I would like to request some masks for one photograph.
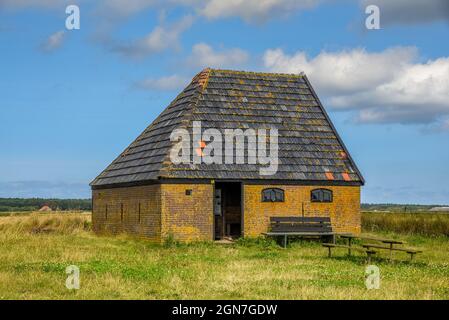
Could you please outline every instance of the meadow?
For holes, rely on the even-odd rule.
[[[30,214],[12,214],[0,216],[0,299],[449,299],[449,239],[448,235],[449,215],[422,216],[406,216],[394,214],[364,213],[363,218],[364,233],[372,235],[395,238],[407,241],[407,245],[423,249],[424,253],[417,256],[416,261],[409,263],[405,253],[395,253],[393,262],[387,259],[388,253],[383,253],[372,262],[381,269],[381,285],[379,290],[367,290],[365,284],[365,258],[360,254],[353,257],[345,257],[345,251],[337,252],[335,258],[327,258],[327,251],[318,242],[308,241],[293,242],[286,250],[272,242],[262,239],[240,240],[233,244],[218,244],[210,243],[180,244],[172,242],[161,245],[152,244],[147,241],[126,236],[97,236],[92,233],[89,213],[34,213]],[[68,265],[77,265],[80,269],[80,290],[69,290],[65,287],[66,275],[65,270]],[[422,227],[409,227],[418,224]]]
[[[392,213],[370,212],[366,212],[362,214],[362,226],[365,231],[372,232],[394,232],[400,234],[428,236],[444,236],[449,237],[449,213],[434,213],[428,212],[406,213]]]

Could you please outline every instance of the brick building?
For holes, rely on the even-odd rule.
[[[275,216],[329,216],[335,232],[360,233],[360,190],[364,180],[305,75],[260,73],[205,69],[196,76],[184,90],[125,151],[121,154],[91,183],[93,198],[93,226],[96,233],[131,233],[159,242],[169,237],[182,241],[207,240],[219,239],[228,236],[257,236],[268,230],[269,218]],[[173,163],[170,153],[178,142],[171,138],[173,131],[180,128],[194,133],[195,123],[201,123],[201,129],[243,129],[276,128],[278,132],[277,171],[271,175],[260,175],[261,164],[237,163]],[[209,141],[196,141],[193,133],[193,148],[188,160],[201,156]],[[247,148],[243,151],[245,159],[249,160],[253,150]],[[237,153],[236,143],[233,155]]]

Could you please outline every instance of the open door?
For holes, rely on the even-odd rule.
[[[242,233],[242,208],[241,204],[242,192],[242,186],[240,182],[218,182],[215,184],[214,215],[214,220],[215,240],[226,239],[234,239],[240,237]]]

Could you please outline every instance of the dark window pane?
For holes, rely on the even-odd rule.
[[[332,200],[332,196],[330,191],[325,190],[324,192],[323,190],[323,201],[326,202],[331,202]]]
[[[275,192],[275,197],[277,202],[283,202],[284,200],[284,191],[280,189],[276,189],[274,190]]]
[[[311,195],[311,201],[314,202],[331,202],[333,201],[332,196],[332,191],[324,189],[315,189],[317,190],[312,190]]]
[[[283,202],[284,200],[284,191],[281,189],[266,189],[262,191],[262,201],[265,202]]]
[[[320,196],[321,193],[320,190],[315,190],[313,191],[312,192],[312,201],[315,202],[319,202],[321,197]]]

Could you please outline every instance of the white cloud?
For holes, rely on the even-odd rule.
[[[136,83],[136,87],[146,90],[176,90],[184,88],[188,83],[192,79],[177,75],[168,76],[159,78],[150,78],[142,80]]]
[[[415,58],[418,51],[414,48],[394,48],[378,53],[369,53],[362,49],[357,49],[333,53],[323,52],[312,59],[308,58],[305,52],[298,52],[293,55],[286,55],[281,49],[269,50],[265,52],[264,59],[265,66],[273,70],[291,73],[299,73],[303,71],[312,76],[315,82],[319,83],[320,89],[328,93],[349,93],[368,89],[383,83],[396,75],[406,62]]]
[[[191,16],[185,16],[180,20],[170,25],[160,25],[155,27],[151,33],[141,39],[132,42],[128,44],[118,43],[109,43],[111,50],[122,54],[125,56],[135,58],[139,58],[156,53],[158,53],[168,49],[179,49],[179,36],[193,24],[194,18]]]
[[[317,0],[225,0],[208,0],[200,10],[200,13],[208,18],[223,18],[236,16],[242,18],[247,21],[263,21],[275,17],[287,15],[297,10],[308,9],[313,7],[321,1]]]
[[[63,43],[66,37],[66,35],[65,31],[61,30],[49,36],[44,43],[41,44],[41,49],[46,52],[50,52],[55,50],[62,46]]]
[[[326,102],[331,108],[343,110],[354,110],[356,114],[356,120],[360,122],[383,123],[436,123],[449,115],[449,56],[425,62],[419,62],[417,50],[413,48],[398,47],[379,52],[371,53],[361,49],[338,52],[323,52],[312,58],[308,58],[303,51],[289,56],[279,49],[269,50],[264,54],[264,64],[270,71],[296,73],[304,71],[309,77],[320,95],[324,97]]]
[[[221,68],[227,68],[242,65],[248,61],[249,56],[247,52],[239,48],[223,49],[221,51],[217,51],[207,44],[203,43],[199,43],[193,46],[191,56],[187,60],[188,64],[193,67],[198,68],[210,67]]]
[[[361,0],[360,2],[362,7],[365,7],[369,5],[376,5],[380,8],[381,20],[381,25],[408,24],[427,23],[437,21],[449,21],[449,0],[393,0]]]

